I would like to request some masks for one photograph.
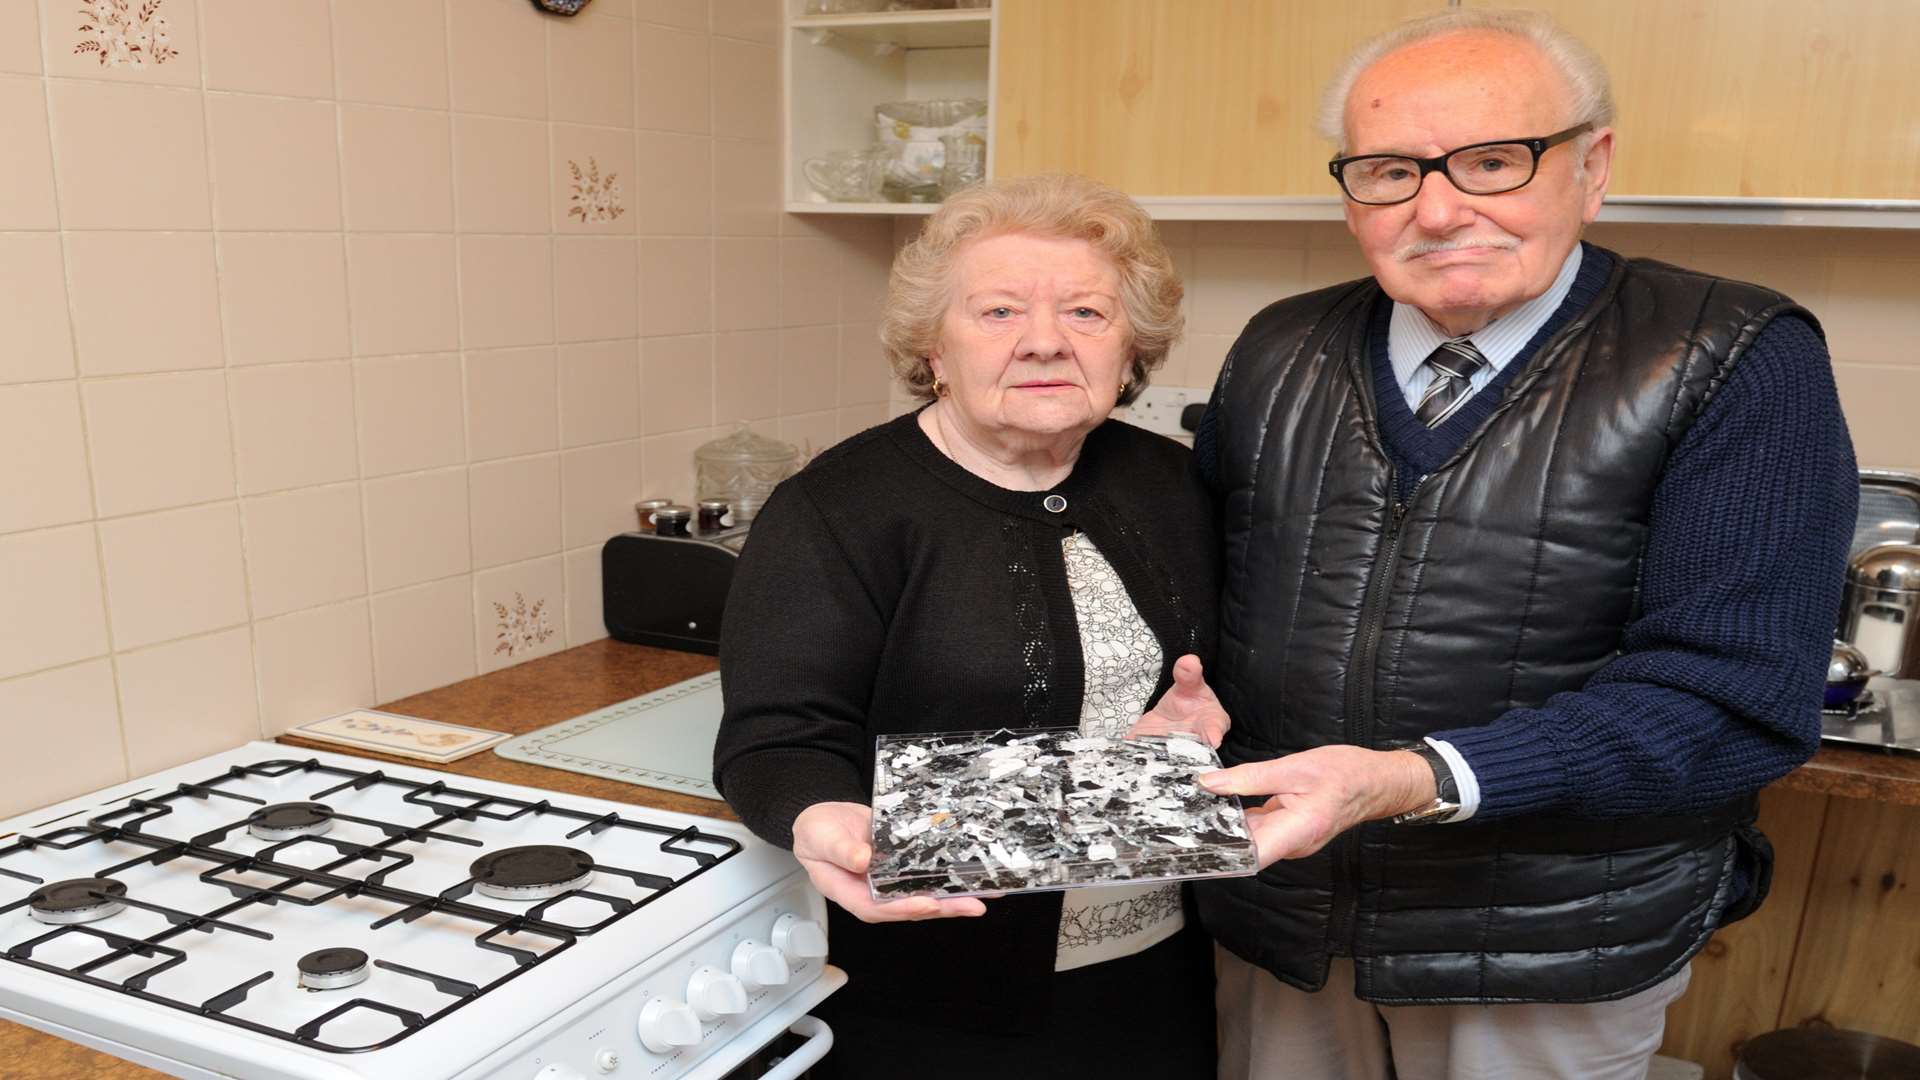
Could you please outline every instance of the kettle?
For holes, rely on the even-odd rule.
[[[1837,636],[1863,651],[1871,667],[1883,675],[1898,678],[1920,678],[1920,588],[1920,544],[1890,543],[1869,547],[1852,558],[1849,564]]]

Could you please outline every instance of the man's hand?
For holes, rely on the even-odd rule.
[[[870,833],[871,809],[866,805],[844,802],[825,802],[811,805],[794,820],[794,854],[806,871],[813,885],[827,898],[864,922],[872,923],[960,916],[984,915],[985,905],[977,898],[940,899],[932,897],[912,897],[881,902],[872,899],[865,876],[871,857]]]
[[[1230,719],[1203,676],[1202,664],[1197,656],[1188,653],[1177,660],[1173,669],[1173,684],[1154,707],[1142,716],[1129,731],[1128,737],[1186,733],[1200,736],[1211,746],[1218,748],[1230,725]]]
[[[1363,822],[1390,817],[1427,805],[1437,796],[1431,768],[1419,756],[1405,750],[1375,751],[1347,745],[1327,745],[1267,761],[1249,763],[1201,775],[1197,781],[1208,790],[1221,794],[1273,796],[1247,815],[1261,868],[1283,858],[1296,858],[1316,853],[1340,833]]]

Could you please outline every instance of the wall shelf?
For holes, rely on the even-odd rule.
[[[837,35],[854,40],[906,49],[931,48],[984,47],[990,44],[992,9],[977,9],[861,14],[799,16],[791,19],[789,26],[811,38],[819,34]]]

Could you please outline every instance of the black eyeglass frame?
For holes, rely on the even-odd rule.
[[[1456,148],[1438,156],[1422,158],[1404,154],[1382,153],[1350,156],[1333,159],[1328,164],[1329,170],[1347,198],[1362,205],[1379,206],[1400,204],[1417,197],[1429,173],[1440,171],[1457,190],[1469,195],[1487,195],[1504,194],[1525,187],[1537,175],[1539,159],[1548,150],[1593,129],[1591,121],[1580,123],[1547,136],[1515,139],[1498,139]],[[1469,192],[1459,186],[1445,165],[1455,155],[1496,145],[1523,145],[1532,152],[1532,165],[1527,177],[1512,187],[1493,192]],[[1343,173],[1346,166],[1354,162],[1380,159],[1397,159],[1415,163],[1419,169],[1419,177],[1410,194],[1403,198],[1377,202],[1359,199],[1348,189]]]

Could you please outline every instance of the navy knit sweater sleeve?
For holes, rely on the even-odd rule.
[[[1672,454],[1655,496],[1642,574],[1643,615],[1627,629],[1621,655],[1577,691],[1557,695],[1539,708],[1513,710],[1489,725],[1434,732],[1460,750],[1481,785],[1481,819],[1550,810],[1595,816],[1685,812],[1756,790],[1805,761],[1817,746],[1822,687],[1857,504],[1857,472],[1824,341],[1804,320],[1784,316],[1766,327]]]

